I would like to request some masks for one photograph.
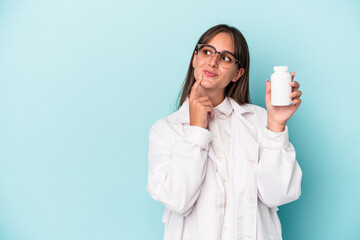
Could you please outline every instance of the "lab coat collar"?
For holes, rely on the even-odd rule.
[[[173,122],[182,123],[188,123],[190,122],[189,115],[189,99],[188,96],[178,111],[169,116],[169,121]],[[254,113],[254,111],[250,104],[239,105],[233,98],[229,97],[228,98],[229,100],[231,105],[234,110],[235,114],[241,119],[241,115],[248,113]]]
[[[215,108],[214,106],[215,111],[219,112],[228,116],[232,113],[233,109],[233,108],[230,102],[229,97],[225,97],[223,101],[218,105]]]

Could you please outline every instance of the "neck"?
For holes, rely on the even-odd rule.
[[[224,91],[225,90],[209,90],[204,88],[200,85],[197,91],[197,93],[198,97],[207,96],[211,102],[213,106],[214,107],[215,107],[221,103],[224,99],[225,98]]]

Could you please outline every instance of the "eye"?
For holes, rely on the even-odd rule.
[[[228,62],[232,60],[227,57],[225,56],[224,55],[223,60]]]
[[[233,61],[233,58],[227,54],[223,54],[221,57],[221,61],[222,60],[226,62],[230,62],[229,63]]]
[[[204,49],[203,52],[205,55],[211,55],[211,51],[207,49]]]
[[[208,47],[204,47],[202,51],[204,53],[202,54],[208,55],[212,55],[213,54],[213,50],[212,49]]]

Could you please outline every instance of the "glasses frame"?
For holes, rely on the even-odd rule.
[[[223,51],[221,52],[217,51],[215,47],[211,45],[207,44],[197,44],[197,48],[196,49],[197,53],[196,55],[200,54],[199,53],[199,49],[204,46],[210,47],[210,48],[214,49],[215,52],[214,55],[210,57],[216,56],[215,55],[215,54],[219,54],[219,56],[224,53],[227,53],[234,57],[235,61],[234,66],[235,64],[239,64],[239,66],[241,66],[240,64],[240,60],[237,59],[234,54],[228,51]],[[218,61],[220,62],[220,58]]]

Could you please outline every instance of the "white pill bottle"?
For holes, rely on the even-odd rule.
[[[274,66],[274,72],[271,76],[271,104],[275,106],[285,106],[290,105],[292,99],[288,96],[292,93],[292,88],[290,84],[292,80],[291,74],[289,73],[288,72],[288,66]]]

